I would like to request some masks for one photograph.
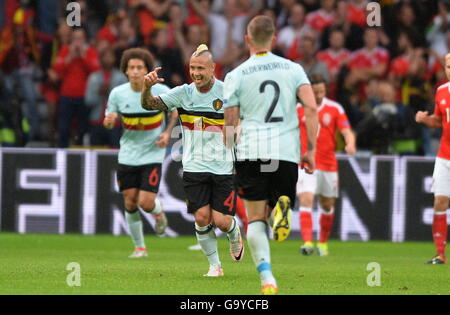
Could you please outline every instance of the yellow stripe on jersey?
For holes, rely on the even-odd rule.
[[[164,113],[161,113],[157,115],[152,117],[135,117],[131,118],[122,116],[122,120],[125,125],[130,126],[136,126],[141,125],[139,126],[153,125],[158,123],[162,121],[164,117]]]
[[[201,121],[205,124],[210,125],[224,126],[225,119],[214,119],[208,118],[201,116],[195,116],[183,114],[179,116],[181,117],[180,118],[183,123],[195,124],[197,123],[198,125],[199,121]]]

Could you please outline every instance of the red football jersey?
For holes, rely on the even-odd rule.
[[[405,56],[399,56],[392,61],[390,68],[390,73],[400,76],[404,76],[408,73],[410,65],[410,59]]]
[[[333,13],[328,13],[322,9],[320,9],[310,13],[306,16],[305,23],[307,25],[312,29],[319,32],[320,33],[327,27],[333,23],[335,19],[335,14]]]
[[[325,97],[318,109],[319,121],[319,134],[317,139],[316,160],[316,169],[328,172],[338,172],[338,165],[335,152],[337,144],[336,135],[337,130],[343,130],[351,127],[347,116],[341,105]],[[302,147],[302,154],[305,154],[307,149],[307,132],[305,120],[304,109],[300,104],[297,109],[300,123],[300,132]]]
[[[381,47],[378,47],[371,51],[370,51],[365,48],[360,49],[356,51],[351,55],[349,63],[349,68],[370,68],[378,65],[381,63],[388,64],[390,56],[389,57],[389,52],[385,49]]]
[[[348,9],[348,20],[357,25],[361,27],[367,27],[366,8],[367,3],[363,3],[365,4],[361,7],[354,4],[349,4]]]
[[[325,49],[327,50],[320,51],[317,55],[317,60],[318,60],[326,64],[330,73],[335,76],[339,71],[341,67],[349,58],[351,54],[349,50],[345,49],[341,49],[340,51],[336,52],[331,49]]]
[[[450,160],[450,82],[440,86],[437,90],[435,98],[435,110],[434,114],[442,118],[443,136],[442,134],[440,149],[438,155],[439,158]]]

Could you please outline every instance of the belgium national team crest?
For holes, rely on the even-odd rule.
[[[213,106],[216,111],[218,111],[222,109],[223,105],[224,104],[222,100],[218,99],[213,102]]]

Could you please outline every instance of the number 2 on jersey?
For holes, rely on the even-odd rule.
[[[266,116],[265,121],[267,123],[272,123],[283,122],[283,117],[272,117],[273,114],[278,103],[280,96],[280,88],[277,82],[271,80],[267,80],[262,83],[260,87],[260,92],[261,94],[265,93],[266,89],[267,86],[270,85],[274,87],[275,93],[271,106]]]

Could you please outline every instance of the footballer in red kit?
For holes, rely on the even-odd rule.
[[[305,24],[309,26],[310,28],[318,33],[320,33],[327,27],[333,23],[335,19],[335,13],[334,8],[335,4],[335,0],[320,0],[321,8],[308,14],[306,17]]]
[[[437,89],[435,97],[435,110],[433,116],[426,112],[418,112],[416,115],[416,121],[431,128],[443,128],[443,133],[441,143],[438,155],[436,159],[435,168],[433,176],[433,182],[432,191],[435,195],[434,210],[435,208],[432,230],[433,237],[436,249],[436,256],[427,263],[432,264],[447,264],[446,253],[445,254],[448,232],[447,211],[450,203],[450,82],[442,85]],[[447,78],[450,80],[450,53],[445,57],[445,70]]]
[[[317,245],[317,249],[320,256],[328,256],[328,239],[331,233],[334,219],[334,207],[336,198],[338,198],[338,165],[335,153],[337,144],[336,137],[337,130],[343,135],[346,144],[345,151],[352,156],[356,153],[356,140],[348,119],[342,106],[326,97],[326,84],[324,79],[319,76],[312,76],[311,83],[315,95],[316,101],[320,105],[318,109],[319,121],[319,132],[317,140],[316,165],[316,171],[311,176],[302,170],[299,171],[299,180],[297,186],[297,192],[300,203],[300,220],[301,234],[305,244],[301,248],[301,253],[308,256],[314,254],[312,211],[315,195],[319,196],[319,200],[321,212],[320,217],[320,237]],[[298,111],[300,126],[300,132],[302,143],[302,149],[306,144],[305,119],[303,111],[303,107],[299,104]]]

